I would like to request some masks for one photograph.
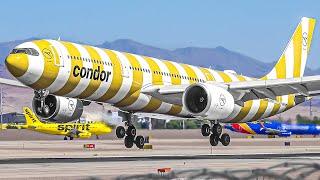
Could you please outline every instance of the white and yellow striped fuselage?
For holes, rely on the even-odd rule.
[[[146,94],[140,93],[142,89],[151,85],[177,85],[211,81],[223,82],[242,81],[249,81],[253,79],[248,77],[225,71],[225,72],[164,60],[133,54],[121,52],[68,42],[52,40],[37,40],[21,44],[16,48],[31,48],[36,50],[40,54],[10,54],[7,59],[10,64],[10,58],[15,59],[19,58],[21,62],[15,66],[8,66],[9,71],[21,82],[35,90],[46,89],[52,94],[60,96],[70,97],[106,103],[109,103],[124,110],[166,114],[184,117],[189,115],[183,107],[178,105],[168,104]],[[294,95],[284,95],[286,96],[277,97],[277,101],[271,101],[266,99],[258,100],[251,100],[244,103],[244,107],[236,105],[233,112],[228,118],[220,121],[231,122],[246,122],[268,117],[284,111],[294,106]]]

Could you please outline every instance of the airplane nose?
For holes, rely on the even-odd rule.
[[[12,75],[16,77],[19,77],[26,73],[27,69],[28,69],[29,63],[28,56],[25,54],[11,54],[6,58],[5,63],[7,68]]]

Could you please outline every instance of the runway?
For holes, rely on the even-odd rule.
[[[22,158],[4,159],[0,160],[0,164],[18,164],[41,163],[80,163],[87,162],[85,163],[98,162],[127,162],[132,161],[130,162],[139,161],[161,161],[166,160],[164,161],[187,160],[210,160],[225,159],[223,160],[232,159],[254,159],[258,160],[273,159],[312,159],[320,157],[320,153],[303,153],[281,154],[276,154],[270,153],[268,154],[261,154],[229,155],[176,155],[172,156],[172,155],[141,156],[121,156],[103,157],[81,158]]]
[[[117,139],[111,136],[98,140],[76,140],[70,141],[56,140],[62,137],[55,137],[45,140],[4,140],[0,141],[0,178],[9,179],[19,179],[23,178],[38,179],[52,179],[56,178],[71,179],[114,179],[120,176],[125,177],[136,175],[143,175],[151,173],[157,174],[157,168],[171,167],[173,171],[180,171],[206,168],[220,172],[227,170],[250,170],[258,168],[267,168],[282,163],[320,163],[320,138],[283,138],[269,139],[257,138],[253,139],[239,138],[232,138],[231,145],[226,147],[221,145],[214,147],[210,146],[207,138],[188,135],[186,139],[170,137],[167,132],[165,139],[158,138],[162,136],[156,134],[149,140],[153,146],[153,150],[141,150],[136,148],[126,149],[123,144],[123,140]],[[83,144],[92,143],[96,145],[96,149],[84,149]],[[27,138],[26,136],[36,137],[35,135],[29,134],[24,134],[21,138]],[[320,177],[320,173],[311,175],[312,179]],[[289,168],[283,167],[276,171],[283,172]],[[290,146],[285,146],[283,142],[290,142]],[[3,132],[1,139],[6,138],[6,134]],[[174,136],[180,132],[171,132]],[[26,133],[21,131],[16,131],[19,133]]]

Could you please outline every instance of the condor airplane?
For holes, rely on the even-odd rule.
[[[28,87],[34,89],[35,95],[33,101],[33,107],[36,114],[44,119],[54,122],[61,119],[66,122],[78,119],[83,111],[83,107],[91,102],[108,103],[120,109],[119,113],[123,118],[126,126],[118,126],[116,130],[117,137],[124,138],[125,146],[130,149],[136,141],[136,130],[132,123],[132,114],[146,116],[157,114],[170,119],[185,118],[196,118],[211,122],[202,126],[201,131],[203,136],[210,136],[210,145],[215,146],[220,142],[224,145],[229,145],[230,137],[227,133],[222,134],[221,122],[243,122],[252,121],[268,117],[285,111],[304,101],[308,98],[317,95],[320,88],[320,76],[313,76],[303,77],[307,58],[310,48],[315,23],[315,19],[303,17],[298,25],[285,50],[272,70],[262,78],[253,78],[241,75],[229,70],[221,71],[149,57],[63,41],[49,40],[37,40],[21,44],[14,48],[5,60],[9,72],[20,82],[5,79],[1,79],[2,83],[19,86]]]

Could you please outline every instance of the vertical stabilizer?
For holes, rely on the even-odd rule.
[[[30,108],[26,107],[23,108],[24,112],[24,115],[26,120],[26,124],[28,125],[41,124],[41,122],[38,118],[33,112]]]
[[[316,20],[311,18],[303,17],[298,25],[284,51],[280,58],[272,70],[265,76],[261,79],[280,79],[298,77],[302,77],[304,73],[305,68],[308,54],[309,54],[314,29]]]

